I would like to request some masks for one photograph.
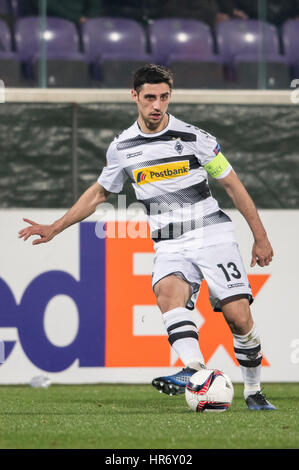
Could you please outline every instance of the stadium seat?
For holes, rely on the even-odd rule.
[[[43,34],[46,59],[46,75],[48,87],[70,87],[77,88],[88,87],[90,83],[88,65],[83,54],[79,50],[79,36],[75,25],[69,21],[59,18],[47,17],[45,32]],[[39,70],[43,54],[42,50],[43,44],[41,40],[41,20],[37,17],[26,17],[17,19],[15,28],[16,32],[16,47],[20,59],[25,65],[25,73],[28,80],[31,80],[33,85],[38,85],[39,81]]]
[[[237,88],[256,88],[263,84],[270,89],[288,88],[289,84],[289,69],[284,56],[280,54],[279,36],[276,27],[273,25],[253,20],[231,20],[217,24],[216,34],[219,52],[225,63],[231,67],[236,83]]]
[[[7,24],[2,20],[0,20],[0,79],[3,80],[5,86],[10,87],[21,86],[22,84],[20,63],[18,57],[16,53],[12,51],[12,39],[10,30]]]
[[[266,87],[272,89],[287,88],[289,85],[289,69],[285,59],[280,52],[279,38],[278,33],[274,25],[254,20],[229,20],[218,23],[216,27],[216,37],[219,54],[229,70],[237,88],[257,88],[261,82],[261,75],[265,73],[265,83]],[[260,64],[264,59],[264,64]]]
[[[291,69],[291,74],[292,78],[299,78],[299,50],[298,46],[299,40],[299,20],[289,20],[282,26],[282,40],[284,52],[286,60],[289,65]]]
[[[132,19],[103,17],[87,20],[82,26],[82,36],[84,51],[92,67],[92,76],[99,86],[110,88],[111,87],[127,88],[132,86],[132,71],[137,67],[145,63],[149,62],[150,58],[146,51],[146,38],[144,29],[139,23]]]
[[[155,62],[169,66],[175,74],[175,85],[179,88],[221,88],[225,86],[222,65],[218,57],[214,53],[214,44],[212,35],[209,27],[201,21],[189,19],[169,18],[162,18],[152,22],[149,27],[149,35],[152,55]]]

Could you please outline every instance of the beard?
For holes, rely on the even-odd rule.
[[[143,115],[141,116],[143,121],[145,125],[148,130],[153,131],[157,129],[161,124],[164,118],[165,118],[165,114],[161,115],[160,119],[147,118],[144,116]]]

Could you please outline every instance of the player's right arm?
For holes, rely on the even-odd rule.
[[[23,220],[31,225],[19,231],[19,238],[23,238],[25,240],[34,235],[38,235],[40,238],[34,240],[31,244],[35,245],[47,242],[51,240],[57,235],[69,227],[85,219],[95,212],[97,206],[106,200],[109,194],[109,192],[100,184],[96,182],[87,189],[70,209],[59,219],[49,225],[45,225],[39,224],[29,219],[25,218]]]

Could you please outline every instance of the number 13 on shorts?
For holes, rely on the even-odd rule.
[[[213,266],[213,269],[208,269],[202,266],[203,275],[209,287],[210,299],[214,309],[219,310],[219,302],[231,296],[244,294],[248,296],[250,303],[252,302],[252,294],[248,278],[238,246],[236,243],[227,243],[222,245],[207,248],[206,255],[205,266],[208,266],[208,262],[211,262],[210,266]]]

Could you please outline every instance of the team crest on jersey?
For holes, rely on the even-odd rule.
[[[183,146],[179,139],[178,138],[175,145],[175,149],[181,156],[181,154],[183,150]]]
[[[159,165],[151,166],[140,169],[133,170],[133,175],[135,180],[138,185],[142,185],[144,184],[162,180],[174,178],[185,175],[189,173],[189,160],[183,161],[163,164]]]

